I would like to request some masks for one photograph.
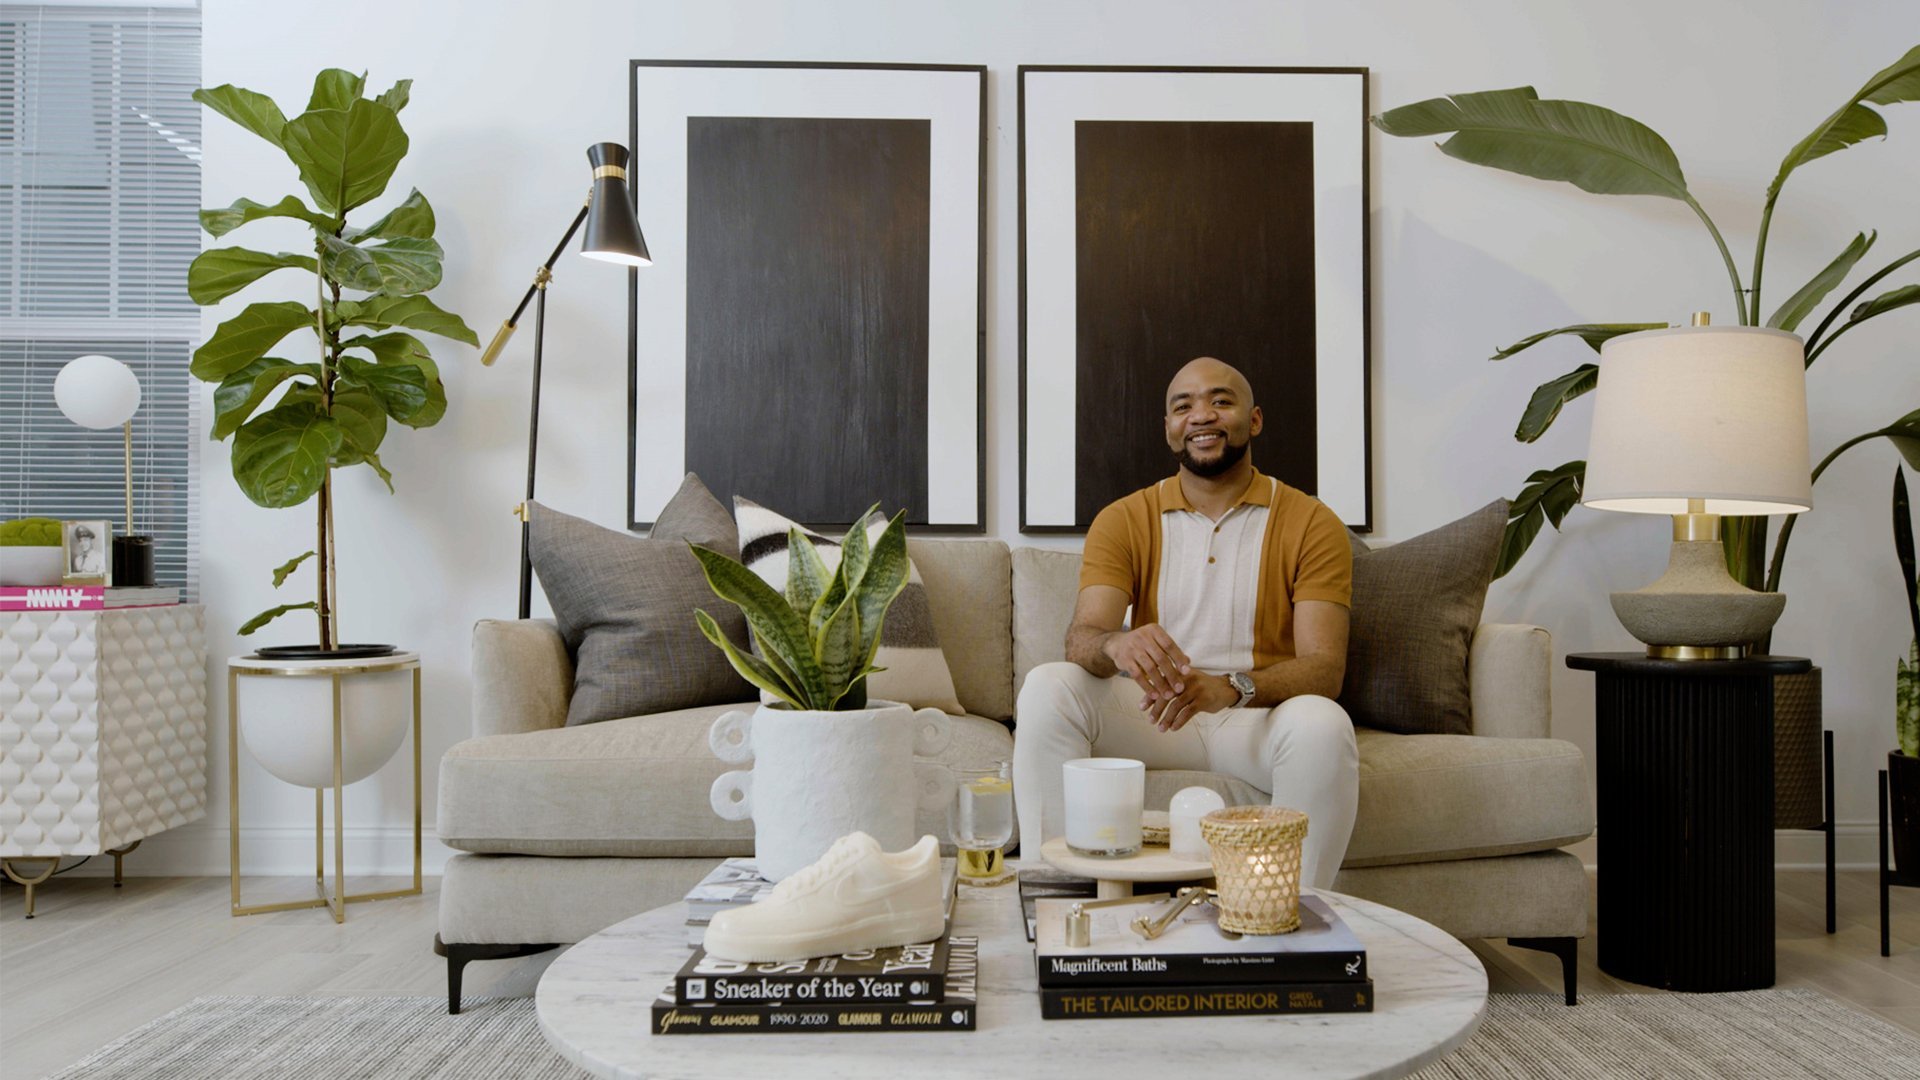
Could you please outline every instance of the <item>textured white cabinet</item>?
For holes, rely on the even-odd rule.
[[[122,851],[148,836],[199,819],[206,815],[207,704],[204,608],[198,604],[96,611],[0,613],[0,853],[12,877],[15,863]]]

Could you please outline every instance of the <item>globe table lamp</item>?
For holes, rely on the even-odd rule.
[[[62,413],[77,426],[96,430],[122,426],[124,436],[126,513],[123,536],[113,538],[111,582],[117,586],[150,586],[154,584],[154,557],[152,536],[134,535],[133,517],[131,420],[141,404],[142,391],[138,377],[126,364],[105,355],[89,354],[72,359],[56,374],[53,397]]]
[[[1729,575],[1721,539],[1722,516],[1798,513],[1812,508],[1802,340],[1791,333],[1756,327],[1713,327],[1704,313],[1694,315],[1694,325],[1635,333],[1609,339],[1602,347],[1582,502],[1597,509],[1671,515],[1674,541],[1666,575],[1637,591],[1612,593],[1612,607],[1624,627],[1646,646],[1649,657],[1692,660],[1730,659],[1746,656],[1751,643],[1765,636],[1784,609],[1785,595],[1751,591]]]
[[[546,288],[551,280],[553,266],[584,221],[583,257],[633,267],[650,266],[652,261],[634,213],[627,181],[628,148],[614,143],[596,143],[587,149],[594,182],[585,202],[546,261],[536,271],[534,279],[509,318],[505,320],[481,356],[482,365],[491,367],[506,346],[529,302],[537,298],[532,378],[526,498],[515,510],[521,521],[521,548],[518,613],[520,619],[530,618],[531,586],[528,503],[534,501]]]

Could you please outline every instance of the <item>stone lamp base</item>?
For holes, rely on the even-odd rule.
[[[1723,546],[1716,540],[1675,540],[1664,576],[1639,590],[1612,593],[1611,602],[1618,619],[1635,638],[1647,644],[1649,657],[1685,659],[1724,659],[1745,656],[1750,643],[1766,636],[1785,608],[1784,594],[1755,592],[1735,581],[1727,571]]]

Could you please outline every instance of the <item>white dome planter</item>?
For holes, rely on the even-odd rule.
[[[936,709],[913,710],[901,703],[877,701],[860,710],[823,712],[761,706],[752,713],[737,710],[721,716],[710,729],[709,746],[722,761],[740,765],[752,759],[753,769],[724,772],[710,788],[710,805],[723,819],[755,821],[755,861],[762,876],[776,882],[818,860],[837,839],[856,830],[870,834],[888,851],[902,850],[915,842],[916,810],[923,801],[932,806],[944,805],[951,776],[943,765],[913,759],[943,751],[952,734],[948,715]]]
[[[352,676],[338,679],[341,702],[341,785],[353,784],[373,774],[393,756],[406,736],[413,710],[414,673],[409,670],[363,671],[367,666],[388,667],[418,660],[417,654],[399,652],[375,659],[315,660],[235,658],[229,664],[251,669],[271,667],[286,677],[242,677],[235,682],[235,703],[242,739],[250,755],[271,774],[287,783],[306,788],[331,788],[335,783],[333,765],[333,673]]]

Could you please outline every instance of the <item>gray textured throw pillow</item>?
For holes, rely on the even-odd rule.
[[[1348,650],[1341,704],[1357,724],[1403,734],[1471,734],[1472,726],[1468,670],[1470,645],[1482,613],[1508,515],[1508,502],[1502,498],[1452,523],[1375,552],[1350,534],[1355,556]]]
[[[568,726],[711,704],[753,701],[754,689],[734,672],[722,653],[703,637],[693,617],[695,607],[708,611],[728,636],[744,646],[748,633],[738,608],[714,597],[686,543],[690,541],[737,557],[738,537],[732,518],[691,472],[645,539],[605,528],[534,503],[530,504],[531,559],[575,666],[575,682],[567,719]]]

